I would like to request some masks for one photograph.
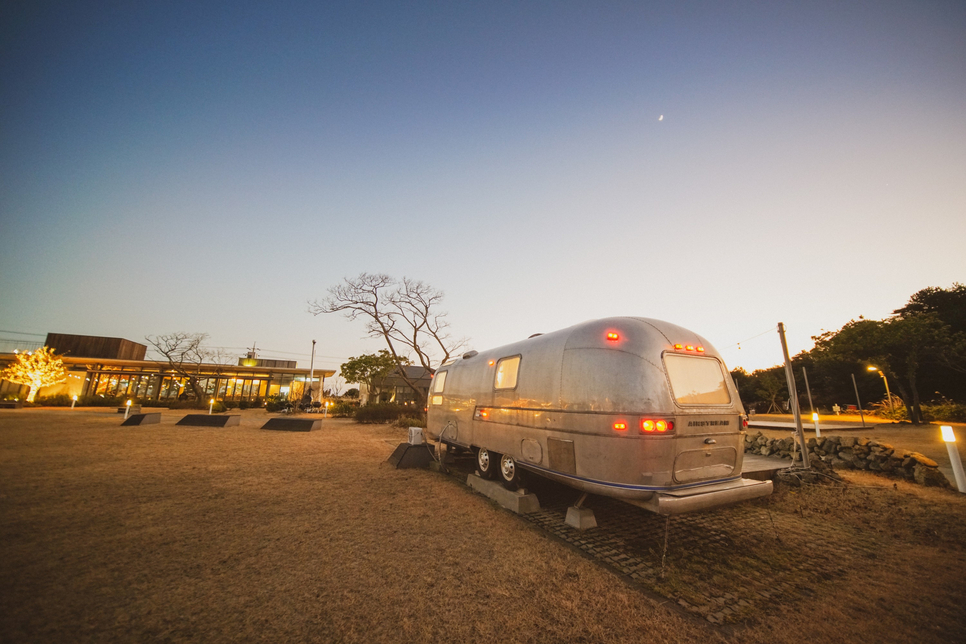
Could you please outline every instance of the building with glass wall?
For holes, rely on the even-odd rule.
[[[197,395],[188,378],[196,378],[207,399],[257,403],[270,396],[281,395],[293,400],[299,399],[309,390],[317,400],[327,378],[333,376],[335,370],[315,369],[310,391],[308,387],[310,370],[297,368],[296,361],[261,360],[253,357],[239,358],[237,365],[206,363],[183,365],[176,369],[167,361],[145,359],[147,346],[116,338],[49,334],[47,344],[63,355],[63,361],[68,373],[66,382],[41,389],[38,396],[65,395],[139,398],[144,401],[163,401],[193,399]],[[0,396],[19,395],[26,398],[27,387],[2,380],[0,384]],[[0,369],[16,359],[15,354],[0,354]]]

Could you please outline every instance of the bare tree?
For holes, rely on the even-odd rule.
[[[206,399],[206,392],[201,386],[199,377],[203,363],[226,364],[229,359],[229,355],[223,351],[210,348],[203,345],[209,336],[205,333],[193,333],[178,332],[155,336],[146,336],[146,341],[152,345],[157,352],[167,360],[172,370],[181,377],[187,379],[189,385],[194,393],[197,400],[202,401]]]
[[[415,380],[410,378],[403,367],[409,359],[432,372],[433,366],[444,362],[465,346],[465,339],[453,339],[450,335],[446,313],[439,310],[443,297],[442,292],[423,282],[406,278],[398,280],[385,274],[361,273],[357,278],[344,278],[343,283],[329,288],[326,299],[309,301],[309,312],[315,315],[342,312],[350,321],[361,317],[365,320],[367,333],[370,337],[383,339],[399,370],[399,374],[413,391],[419,393]]]

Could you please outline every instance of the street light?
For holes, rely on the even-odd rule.
[[[884,381],[888,402],[889,400],[890,409],[893,415],[895,414],[894,405],[892,400],[886,375],[880,370],[874,366],[868,366],[867,370],[871,372],[874,371],[878,372],[878,374]]]

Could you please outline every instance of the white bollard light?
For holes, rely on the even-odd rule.
[[[820,427],[819,420],[819,413],[813,413],[812,416],[816,437],[821,437]]]
[[[78,398],[77,394],[72,397],[72,402],[71,409],[74,409]]]
[[[956,438],[952,426],[941,426],[942,437],[944,442],[946,443],[958,491],[962,493],[966,493],[966,476],[958,449],[956,445]]]
[[[131,408],[132,402],[133,401],[129,400],[126,402],[126,406],[124,420],[128,419],[130,410]]]
[[[209,415],[212,415],[213,407],[215,401],[213,398],[210,400],[209,409]]]

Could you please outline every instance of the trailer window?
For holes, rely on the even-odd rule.
[[[706,405],[727,404],[731,401],[721,365],[715,358],[691,356],[668,353],[664,355],[664,361],[674,397],[680,405]]]
[[[447,371],[441,371],[436,373],[433,379],[433,393],[442,393],[444,389]]]
[[[514,356],[512,357],[504,358],[498,361],[496,366],[495,383],[494,385],[495,389],[512,389],[516,387],[518,372],[521,356]]]

